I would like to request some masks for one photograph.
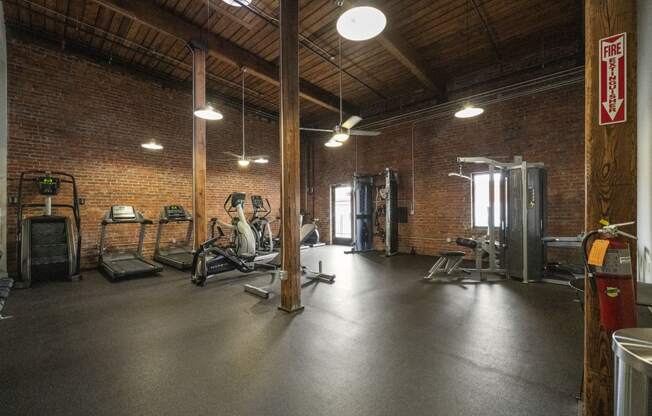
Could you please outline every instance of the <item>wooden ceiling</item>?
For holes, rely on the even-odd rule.
[[[361,112],[379,102],[390,102],[406,95],[417,94],[439,100],[446,100],[446,87],[453,78],[499,64],[508,73],[508,62],[526,54],[539,53],[545,56],[552,38],[580,44],[582,2],[576,0],[379,0],[372,2],[385,12],[389,22],[383,37],[363,42],[343,41],[343,97],[349,110]],[[43,36],[108,61],[130,66],[160,78],[186,82],[190,80],[191,58],[186,39],[169,32],[170,21],[193,25],[204,30],[199,36],[215,35],[222,50],[208,57],[209,88],[224,97],[239,99],[241,74],[239,64],[260,64],[262,77],[252,69],[246,78],[248,104],[270,114],[278,113],[278,86],[264,75],[275,71],[279,50],[277,22],[278,16],[278,0],[252,0],[252,8],[230,6],[219,0],[209,0],[209,13],[205,0],[5,0],[5,15],[9,26]],[[335,24],[341,10],[332,0],[300,0],[302,46],[300,50],[300,72],[309,99],[302,99],[302,121],[314,123],[334,115],[338,94],[338,74],[337,69],[338,39]],[[232,50],[248,53],[243,62],[220,55]],[[121,7],[137,9],[135,14],[126,13]],[[147,20],[156,15],[158,26]],[[145,15],[144,20],[137,17],[139,9]]]

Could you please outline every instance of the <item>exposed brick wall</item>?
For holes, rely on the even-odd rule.
[[[480,234],[472,230],[470,185],[466,180],[447,176],[449,172],[457,171],[456,156],[512,157],[521,154],[527,162],[544,162],[548,175],[548,234],[553,235],[577,235],[583,228],[584,194],[583,87],[579,84],[487,106],[485,114],[473,119],[459,120],[451,116],[416,123],[414,128],[415,178],[415,213],[409,216],[409,223],[399,225],[400,251],[407,252],[413,246],[418,253],[434,254],[440,250],[454,247],[446,243],[446,238]],[[388,166],[399,171],[399,206],[411,207],[412,198],[411,123],[384,130],[380,137],[351,139],[344,147],[333,149],[325,148],[320,140],[317,147],[315,195],[316,215],[322,219],[321,232],[325,239],[329,239],[329,188],[331,184],[350,181],[355,168],[356,146],[357,139],[357,171],[361,173],[378,173]],[[465,165],[464,171],[486,170],[486,167]]]
[[[192,174],[192,92],[167,88],[160,84],[39,44],[13,36],[8,43],[9,109],[8,176],[16,179],[20,172],[29,169],[60,170],[76,175],[80,194],[87,200],[81,210],[83,237],[83,265],[87,267],[96,265],[101,219],[111,204],[132,204],[147,217],[156,220],[163,205],[175,203],[191,208]],[[209,122],[207,136],[208,214],[226,220],[222,205],[227,195],[234,191],[260,194],[270,199],[276,215],[279,205],[279,162],[278,125],[253,118],[247,118],[248,148],[254,154],[269,154],[272,162],[267,165],[253,165],[247,169],[238,168],[235,161],[224,157],[223,151],[239,152],[241,144],[240,127],[241,114],[236,110],[221,105],[225,118],[222,122]],[[135,245],[137,241],[137,227],[125,226],[111,230],[114,236],[109,242],[113,246]],[[10,208],[8,233],[10,264],[14,261],[15,210]],[[157,226],[150,226],[146,235],[145,254],[152,255]],[[165,148],[161,151],[150,151],[140,148],[141,142],[157,139]],[[15,197],[17,183],[10,180],[8,194]],[[185,232],[179,229],[176,238],[182,238]]]

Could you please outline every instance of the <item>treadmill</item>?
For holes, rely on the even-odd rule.
[[[157,263],[145,259],[142,254],[143,250],[145,231],[146,226],[152,224],[152,221],[144,218],[142,214],[136,211],[133,206],[112,206],[106,214],[102,222],[100,242],[100,253],[99,257],[101,269],[113,280],[130,276],[159,273],[163,270],[163,266]],[[139,244],[137,250],[109,250],[105,245],[107,226],[113,224],[140,224]]]
[[[187,269],[192,266],[193,259],[192,236],[193,229],[192,216],[180,205],[172,205],[163,207],[161,217],[159,221],[156,240],[154,259],[157,261],[181,270]],[[184,223],[188,223],[185,239],[177,243],[173,243],[165,247],[161,247],[161,240],[165,225],[172,223]]]

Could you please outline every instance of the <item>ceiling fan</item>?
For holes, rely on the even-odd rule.
[[[247,156],[245,150],[245,76],[247,69],[243,67],[242,72],[242,142],[242,154],[236,154],[232,152],[223,152],[223,153],[236,159],[239,166],[243,167],[247,167],[252,162],[260,164],[265,164],[269,162],[269,156],[263,155]]]
[[[339,40],[339,124],[332,129],[324,129],[303,127],[299,128],[304,131],[311,131],[333,133],[330,139],[326,144],[327,147],[338,147],[352,136],[377,136],[382,133],[377,131],[357,130],[352,129],[363,119],[358,116],[352,116],[343,122],[342,95],[342,51],[341,36]]]

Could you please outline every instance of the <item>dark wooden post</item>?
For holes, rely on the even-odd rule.
[[[636,0],[585,0],[585,152],[586,174],[586,230],[598,229],[600,220],[604,218],[612,223],[636,220],[636,18]],[[601,416],[613,414],[613,357],[609,335],[600,327],[598,294],[587,283],[585,295],[584,372],[584,416]],[[627,55],[626,59],[627,87],[626,107],[627,111],[627,121],[619,124],[599,125],[600,94],[599,89],[599,39],[627,32]]]
[[[193,190],[192,194],[193,204],[193,221],[194,241],[193,245],[194,249],[198,249],[201,244],[207,240],[206,197],[206,120],[193,115]],[[206,103],[206,52],[202,47],[192,46],[193,54],[193,112],[197,109],[203,107]]]
[[[298,54],[299,38],[298,34],[299,16],[298,0],[280,0],[280,127],[281,149],[281,205],[282,227],[282,268],[285,273],[281,288],[281,304],[279,308],[287,312],[294,312],[304,308],[301,304],[300,263],[300,227],[299,223],[300,205],[300,146],[299,123],[299,75]]]

